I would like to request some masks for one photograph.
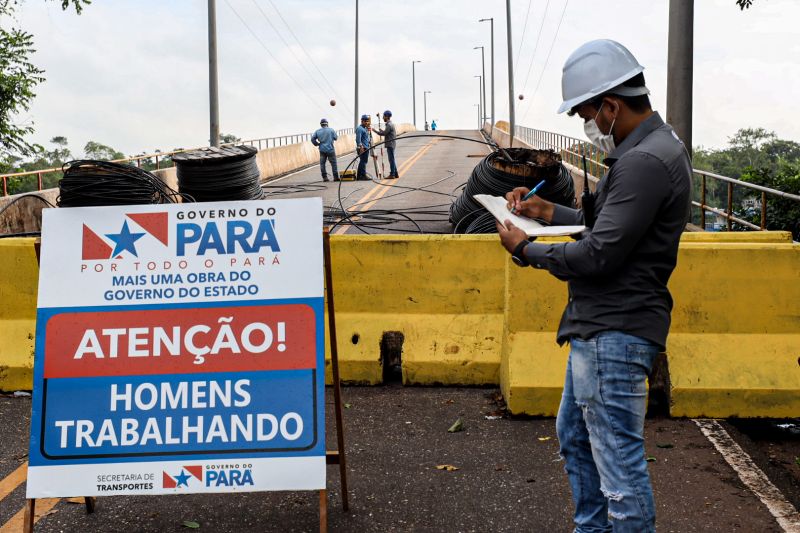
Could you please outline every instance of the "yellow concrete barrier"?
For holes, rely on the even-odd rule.
[[[669,285],[676,301],[667,349],[672,387],[670,414],[675,416],[744,417],[787,417],[800,415],[800,245],[788,243],[683,243],[677,268]]]
[[[32,389],[33,358],[36,317],[36,304],[38,284],[38,264],[34,246],[35,238],[9,238],[0,240],[0,390]]]
[[[496,384],[498,380],[503,314],[503,265],[505,254],[495,236],[436,235],[368,236],[336,235],[331,240],[339,352],[342,379],[347,382],[375,384],[382,381],[380,342],[385,332],[401,332],[404,337],[402,348],[402,376],[405,384],[462,384],[469,385]]]
[[[750,417],[770,417],[797,416],[800,411],[800,246],[792,243],[784,232],[752,232],[735,234],[684,234],[679,251],[678,265],[670,281],[674,304],[667,351],[671,381],[671,414],[675,416]],[[516,268],[510,261],[506,263],[507,286],[500,384],[510,411],[520,414],[553,416],[557,413],[569,347],[558,348],[554,335],[567,298],[565,286],[542,272]]]

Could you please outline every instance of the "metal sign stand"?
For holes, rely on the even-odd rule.
[[[342,502],[344,512],[349,511],[348,490],[346,466],[346,456],[344,450],[344,433],[338,355],[338,350],[335,322],[332,272],[330,246],[330,228],[326,227],[323,231],[323,246],[325,277],[325,281],[331,353],[332,383],[334,394],[334,404],[337,439],[337,450],[326,450],[326,465],[339,465]],[[35,509],[36,499],[26,499],[24,516],[23,533],[33,533],[35,521]],[[319,501],[320,533],[327,533],[327,489],[321,489],[319,493]],[[90,514],[95,511],[96,497],[85,497],[86,513]],[[37,239],[34,245],[38,262],[40,258],[41,241]]]

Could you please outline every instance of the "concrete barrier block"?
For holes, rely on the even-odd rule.
[[[418,384],[496,384],[500,360],[500,340],[503,310],[503,265],[505,254],[495,236],[387,235],[361,236],[335,235],[331,239],[340,364],[344,381],[379,383],[382,379],[380,340],[386,332],[400,332],[404,336],[402,356],[404,382]]]
[[[800,411],[800,334],[704,333],[674,333],[668,340],[668,356],[672,389],[670,412],[671,416],[694,417],[798,417]]]
[[[36,307],[38,283],[38,264],[34,246],[35,238],[11,238],[0,240],[0,390],[32,389],[32,377],[36,320]]]

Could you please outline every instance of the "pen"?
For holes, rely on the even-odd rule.
[[[533,196],[546,182],[547,181],[543,180],[539,183],[524,196],[520,202],[521,203],[527,200]],[[515,214],[515,208],[512,208],[511,211],[512,214]]]

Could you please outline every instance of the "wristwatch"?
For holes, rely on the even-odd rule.
[[[512,253],[512,260],[517,266],[524,267],[529,266],[530,264],[524,254],[524,248],[530,243],[527,239],[519,242],[514,249]]]

